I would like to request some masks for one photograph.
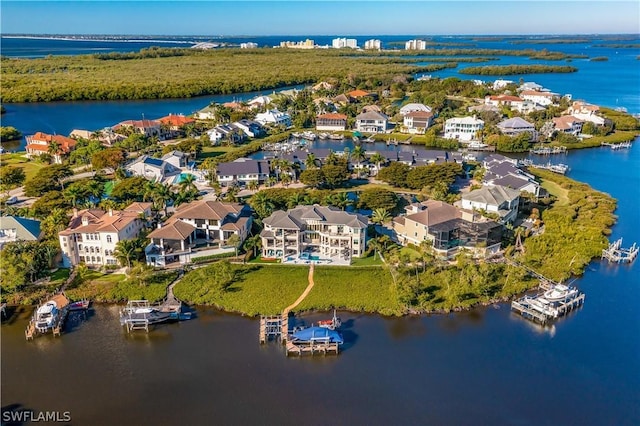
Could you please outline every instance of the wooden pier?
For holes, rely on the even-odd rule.
[[[629,249],[622,248],[622,237],[616,241],[610,244],[609,244],[608,248],[602,251],[602,258],[614,263],[629,263],[633,262],[638,255],[639,248],[635,242]]]
[[[279,315],[275,316],[261,316],[260,321],[259,338],[261,345],[272,339],[275,340],[282,339],[283,333],[283,323],[282,316]],[[286,330],[284,336],[289,330]]]
[[[631,142],[629,141],[625,141],[627,142],[615,143],[603,142],[602,141],[601,146],[608,146],[613,150],[617,150],[621,149],[630,148],[631,146]]]
[[[567,146],[561,146],[547,147],[539,146],[541,147],[536,147],[532,149],[529,151],[531,154],[542,155],[565,154],[567,151]]]
[[[36,327],[37,317],[37,312],[38,308],[36,308],[30,321],[25,330],[25,337],[27,341],[32,340],[37,336],[47,334],[51,331],[54,337],[60,336],[69,312],[69,299],[62,293],[57,293],[47,300],[55,302],[58,309],[58,313],[53,324],[52,324],[51,329],[46,331],[40,330]]]
[[[309,342],[301,343],[286,342],[286,350],[287,356],[292,355],[296,355],[300,356],[307,355],[313,355],[320,354],[325,355],[328,353],[333,353],[337,355],[339,352],[339,344],[330,342],[318,341],[313,341]]]

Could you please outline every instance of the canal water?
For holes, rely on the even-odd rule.
[[[640,425],[640,317],[637,310],[640,300],[639,264],[618,266],[593,261],[585,275],[574,283],[586,294],[585,306],[547,328],[539,327],[511,313],[507,303],[455,314],[396,318],[341,312],[345,342],[341,355],[310,358],[287,358],[279,344],[258,345],[258,320],[199,308],[196,320],[161,326],[150,333],[128,334],[119,326],[117,306],[96,306],[85,322],[74,324],[61,338],[41,337],[32,342],[24,342],[27,314],[1,327],[2,383],[1,393],[3,410],[14,408],[41,411],[70,411],[73,424],[109,425],[170,424],[334,424],[407,425],[411,424]],[[563,159],[571,168],[570,175],[618,198],[618,220],[611,238],[625,237],[625,246],[640,240],[640,146],[615,152],[604,148],[572,152]],[[326,313],[303,316],[307,322],[330,316]]]

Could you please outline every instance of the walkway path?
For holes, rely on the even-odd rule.
[[[281,316],[282,320],[281,331],[282,341],[284,342],[288,337],[289,330],[288,321],[289,312],[302,302],[310,292],[314,286],[314,281],[313,277],[314,269],[314,265],[315,264],[311,263],[309,272],[308,277],[308,285],[301,295],[297,298],[295,302],[288,306],[284,309]]]

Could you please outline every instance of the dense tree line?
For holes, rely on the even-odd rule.
[[[425,188],[434,188],[440,184],[444,184],[447,188],[455,181],[455,177],[462,174],[462,168],[460,164],[456,163],[432,164],[424,166],[420,166],[412,167],[400,162],[393,162],[389,166],[382,169],[378,174],[377,178],[383,181],[395,186],[417,190]]]
[[[470,67],[459,70],[458,72],[462,74],[481,75],[494,75],[498,76],[503,75],[531,74],[550,73],[567,73],[578,72],[577,68],[569,66],[545,65],[503,65],[501,66],[492,66]]]
[[[19,131],[15,128],[11,126],[0,126],[0,142],[4,142],[9,141],[20,139],[22,136],[21,132]]]

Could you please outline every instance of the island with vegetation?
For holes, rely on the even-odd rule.
[[[464,68],[458,71],[460,74],[481,75],[495,75],[499,76],[504,75],[534,74],[549,73],[569,73],[578,72],[577,68],[569,66],[543,65],[501,65],[499,66],[492,66],[470,67]]]
[[[20,139],[22,137],[22,133],[15,128],[11,126],[0,126],[0,142],[6,142]]]

